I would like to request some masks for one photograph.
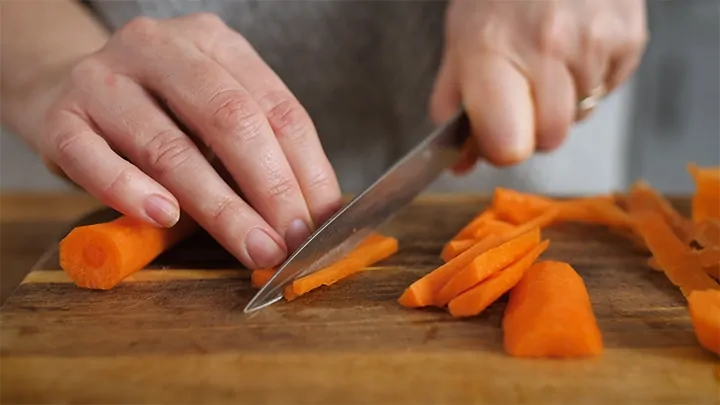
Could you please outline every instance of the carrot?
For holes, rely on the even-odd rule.
[[[488,238],[480,241],[456,257],[417,280],[406,289],[398,300],[402,306],[410,308],[425,307],[433,304],[434,297],[441,288],[459,271],[472,262],[474,258],[486,251],[515,238],[535,228],[542,228],[547,226],[553,221],[557,214],[557,210],[552,208],[544,213],[523,224],[516,227],[511,231],[501,236]]]
[[[692,221],[685,218],[677,211],[673,208],[672,204],[655,191],[646,181],[637,181],[631,186],[628,203],[634,205],[636,210],[640,208],[654,211],[659,213],[683,242],[687,244],[692,238],[694,232]]]
[[[450,240],[459,240],[468,239],[472,238],[476,230],[480,227],[487,221],[496,219],[496,215],[494,211],[490,210],[485,210],[477,215],[465,226]]]
[[[688,302],[689,311],[695,334],[700,345],[704,348],[716,354],[720,355],[720,291],[716,290],[707,290],[703,291],[693,291],[690,295]]]
[[[702,267],[709,267],[714,266],[720,264],[720,247],[710,247],[698,250],[693,250],[692,253],[696,256]]]
[[[522,223],[551,207],[559,208],[557,222],[577,222],[606,225],[615,228],[628,228],[632,225],[629,216],[615,204],[614,197],[602,195],[564,200],[556,200],[545,197],[503,188],[496,188],[493,197],[492,205],[497,214],[498,218],[506,220],[516,224]]]
[[[260,288],[266,284],[272,277],[275,274],[276,270],[275,268],[267,268],[265,269],[257,269],[252,271],[251,276],[251,283],[252,287],[256,288]]]
[[[443,307],[455,297],[479,284],[492,275],[518,260],[528,252],[540,242],[540,229],[536,227],[521,235],[486,251],[479,255],[467,266],[455,274],[438,292],[433,301],[435,306]]]
[[[441,253],[441,257],[444,262],[447,262],[458,255],[465,251],[479,241],[476,239],[463,239],[461,240],[452,240],[446,243]]]
[[[549,244],[549,240],[544,240],[532,248],[517,261],[501,271],[497,272],[478,285],[464,292],[450,301],[448,307],[450,314],[454,317],[464,317],[475,316],[483,311],[519,282],[523,274],[546,249]]]
[[[663,270],[662,268],[654,257],[650,257],[647,262],[648,266],[652,269],[658,271],[663,272]]]
[[[500,234],[505,233],[511,230],[515,227],[514,225],[504,221],[496,220],[488,220],[480,227],[473,233],[473,238],[479,240],[493,234]]]
[[[558,358],[589,357],[600,355],[603,351],[603,341],[585,284],[577,272],[567,263],[552,261],[535,262],[524,274],[521,279],[510,291],[509,300],[504,312],[502,323],[504,349],[508,354],[518,357],[554,357]]]
[[[689,163],[687,169],[691,176],[695,185],[696,191],[691,200],[692,220],[696,223],[708,218],[720,219],[720,167],[700,167],[693,163]]]
[[[630,209],[638,230],[642,235],[649,249],[659,265],[663,270],[668,278],[674,285],[678,286],[686,297],[694,290],[715,289],[720,288],[719,284],[704,271],[698,258],[691,254],[689,246],[685,245],[672,230],[660,214],[652,211],[639,209],[634,207],[631,200]]]
[[[522,193],[514,190],[501,187],[496,187],[493,194],[492,206],[495,211],[498,218],[506,220],[515,224],[521,224],[530,220],[540,214],[546,211],[554,205],[553,199],[527,193]]]
[[[398,251],[398,241],[396,238],[377,235],[373,235],[360,244],[356,249],[345,257],[325,268],[313,273],[297,279],[285,287],[283,295],[286,300],[291,301],[298,297],[324,285],[328,286],[336,282],[360,271],[366,267],[389,257]]]
[[[720,220],[704,219],[695,227],[692,239],[696,241],[700,245],[704,247],[720,247]]]
[[[191,234],[197,227],[194,221],[184,217],[173,228],[163,228],[152,226],[128,216],[122,216],[110,222],[77,227],[59,242],[59,257],[60,265],[78,287],[92,289],[107,290],[112,288],[128,276],[144,268],[162,253]]]

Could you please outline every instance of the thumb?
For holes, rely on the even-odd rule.
[[[457,112],[460,107],[462,99],[457,74],[456,64],[449,55],[447,51],[443,58],[437,75],[434,84],[429,107],[431,120],[436,124],[440,124],[448,120]]]

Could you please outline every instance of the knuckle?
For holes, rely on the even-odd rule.
[[[228,90],[217,94],[211,101],[211,105],[216,103],[216,106],[212,106],[211,111],[212,121],[215,128],[233,135],[242,141],[249,141],[260,135],[262,126],[263,116],[252,100],[236,91],[232,90]]]
[[[229,219],[230,216],[235,215],[242,212],[243,208],[239,200],[233,198],[228,196],[220,200],[211,210],[209,214],[209,218],[212,224],[222,227],[229,223],[233,223]]]
[[[307,188],[314,191],[317,190],[324,190],[329,189],[334,187],[334,182],[331,176],[328,171],[324,170],[319,170],[310,177],[307,183]]]
[[[62,167],[73,163],[78,157],[78,150],[82,142],[82,138],[76,131],[64,131],[56,134],[55,141],[56,151],[58,164]]]
[[[552,13],[540,24],[540,32],[538,36],[538,46],[542,52],[551,55],[562,57],[568,56],[569,48],[569,42],[570,38],[568,20],[560,13]]]
[[[102,68],[103,66],[102,62],[98,60],[96,56],[88,56],[80,61],[71,68],[70,75],[70,82],[76,85],[85,82],[91,77],[96,76],[96,72]]]
[[[266,115],[268,121],[278,138],[286,139],[292,141],[296,141],[302,139],[311,129],[313,124],[308,114],[305,110],[295,98],[289,95],[282,95],[279,99],[268,111]]]
[[[117,31],[116,35],[122,43],[137,44],[145,44],[151,42],[159,33],[159,22],[149,17],[140,16],[132,19]]]
[[[194,146],[190,140],[172,130],[164,130],[153,136],[144,149],[146,154],[145,161],[149,169],[159,174],[163,174],[174,171],[188,162],[191,158]]]
[[[268,200],[281,200],[288,196],[292,194],[296,191],[296,186],[294,181],[290,178],[286,177],[283,177],[276,180],[266,191],[266,196]]]
[[[115,175],[111,181],[104,184],[100,187],[99,192],[101,196],[109,197],[117,195],[121,195],[126,193],[128,186],[134,182],[132,173],[126,169],[122,169]]]

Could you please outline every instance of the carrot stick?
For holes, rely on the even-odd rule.
[[[496,187],[493,195],[492,206],[498,218],[510,221],[515,224],[521,224],[530,220],[540,214],[546,211],[554,205],[554,201],[548,198],[501,187]]]
[[[77,227],[59,242],[59,257],[60,265],[78,287],[92,289],[107,290],[112,288],[128,276],[144,268],[162,253],[191,234],[198,226],[188,217],[184,217],[172,228],[155,227],[128,216],[122,216],[110,222]]]
[[[516,227],[511,231],[501,236],[489,238],[480,241],[456,257],[417,280],[406,289],[398,300],[402,306],[410,308],[425,307],[433,304],[434,297],[441,288],[459,271],[472,262],[473,259],[489,249],[493,248],[517,237],[537,227],[542,228],[547,226],[553,221],[557,214],[557,209],[552,208],[544,213],[523,224]]]
[[[540,229],[537,227],[498,246],[488,250],[479,255],[468,265],[453,276],[438,292],[433,302],[435,306],[443,307],[455,297],[481,283],[490,276],[517,261],[540,242]]]
[[[286,300],[291,301],[298,297],[324,285],[328,286],[336,282],[360,271],[366,267],[389,257],[398,251],[398,239],[390,237],[379,237],[377,236],[367,239],[352,252],[344,258],[321,270],[295,280],[284,289],[284,296]]]
[[[720,220],[704,219],[695,227],[692,239],[702,246],[705,247],[720,247]]]
[[[468,239],[472,238],[476,230],[480,227],[487,221],[496,219],[496,215],[494,211],[490,210],[485,210],[472,219],[469,223],[458,232],[451,240],[459,240]]]
[[[504,221],[496,220],[488,220],[480,227],[474,232],[473,237],[474,239],[479,240],[484,238],[493,234],[500,234],[505,233],[511,230],[515,227],[514,225]]]
[[[692,219],[695,223],[708,218],[720,219],[720,167],[700,167],[693,163],[689,163],[687,169],[691,176],[694,182],[696,191],[691,200]]]
[[[688,302],[689,311],[695,334],[700,345],[704,348],[716,354],[720,355],[720,291],[714,290],[707,290],[703,291],[693,291],[690,295]]]
[[[453,258],[465,251],[479,241],[476,239],[465,239],[461,240],[451,240],[450,242],[446,243],[441,253],[441,257],[444,262],[448,262]]]
[[[251,286],[255,288],[260,288],[266,284],[272,277],[275,274],[276,270],[275,268],[268,268],[264,269],[257,269],[252,271],[251,276]]]
[[[692,238],[693,232],[694,234],[692,221],[685,218],[675,210],[672,204],[655,191],[646,181],[637,181],[632,186],[630,190],[630,199],[627,204],[633,204],[636,210],[640,208],[654,211],[660,214],[678,236],[683,243],[689,243]]]
[[[638,230],[642,234],[649,249],[659,265],[664,271],[669,280],[675,285],[679,287],[686,298],[694,290],[715,289],[720,288],[719,284],[704,271],[700,262],[696,256],[690,254],[690,247],[684,244],[666,223],[661,215],[655,212],[634,208],[631,200],[630,209]]]
[[[523,274],[546,249],[549,244],[549,240],[544,240],[535,246],[517,261],[501,271],[494,274],[487,279],[476,286],[454,298],[449,302],[448,307],[450,314],[454,317],[467,317],[477,315],[483,311],[519,282]]]
[[[716,248],[714,247],[711,247],[698,250],[693,250],[692,252],[696,257],[702,267],[708,267],[715,266],[720,264],[720,247]]]
[[[502,326],[504,336],[503,343],[505,351],[512,356],[536,358],[541,357],[569,358],[574,357],[588,357],[600,355],[603,350],[603,341],[585,284],[575,270],[567,263],[552,261],[535,262],[524,274],[521,279],[510,292],[509,300],[503,315]]]

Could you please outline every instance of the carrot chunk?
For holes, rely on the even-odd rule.
[[[472,262],[473,259],[489,249],[491,249],[517,237],[535,228],[543,228],[551,224],[557,214],[557,209],[549,209],[549,210],[527,222],[514,228],[502,236],[483,239],[456,257],[417,280],[406,289],[398,300],[403,307],[416,308],[432,305],[436,294],[456,273]]]
[[[276,270],[275,268],[268,268],[264,269],[257,269],[252,271],[251,276],[251,286],[255,288],[260,288],[266,284],[272,277],[275,274]]]
[[[549,240],[545,240],[535,246],[517,261],[501,271],[497,272],[481,283],[451,300],[448,305],[449,313],[454,317],[467,317],[477,315],[483,311],[519,282],[523,274],[546,249],[549,244]]]
[[[567,263],[551,261],[544,261],[533,264],[524,274],[521,279],[510,291],[508,303],[504,312],[502,323],[504,350],[512,356],[533,358],[544,357],[566,358],[579,357],[590,357],[600,355],[603,350],[602,338],[585,284],[577,272]]]
[[[128,276],[144,268],[162,253],[191,234],[198,227],[193,221],[184,218],[171,228],[155,227],[128,216],[122,216],[110,222],[77,227],[59,242],[59,259],[61,267],[79,288],[106,290],[111,289]]]
[[[443,307],[454,298],[482,282],[490,276],[518,260],[540,242],[540,228],[535,228],[498,246],[488,250],[478,256],[468,265],[460,271],[455,274],[439,291],[434,300],[434,306]]]
[[[285,287],[283,295],[286,300],[291,301],[298,297],[324,285],[329,286],[340,280],[358,272],[371,265],[389,257],[398,251],[398,240],[395,238],[375,235],[368,238],[353,251],[345,257],[325,268],[313,273],[297,279]]]
[[[690,295],[688,302],[689,311],[695,334],[698,341],[702,347],[716,354],[720,355],[720,291],[716,290],[707,290],[703,291],[693,291]]]

